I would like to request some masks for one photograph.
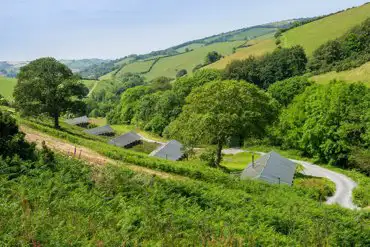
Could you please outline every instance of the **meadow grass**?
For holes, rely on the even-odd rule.
[[[187,50],[185,49],[193,50],[197,49],[205,45],[201,43],[193,43],[191,44],[190,44],[186,46],[176,49],[176,51],[180,53],[183,53]]]
[[[13,100],[13,94],[14,88],[17,82],[18,81],[14,78],[9,78],[0,76],[0,94],[8,100],[11,101]]]
[[[148,71],[153,63],[155,62],[155,59],[151,60],[139,61],[137,61],[129,64],[121,68],[116,75],[118,77],[122,77],[124,74],[129,72],[134,73],[143,73]]]
[[[248,164],[252,162],[252,154],[250,153],[237,153],[239,154],[231,155],[223,155],[223,159],[221,165],[227,168],[231,171],[240,171],[244,169]],[[255,154],[254,155],[254,159],[257,160],[260,156],[261,155]]]
[[[307,24],[290,30],[283,34],[281,38],[282,43],[283,47],[291,47],[297,45],[302,45],[304,48],[308,56],[311,56],[314,50],[315,50],[321,45],[327,42],[327,41],[335,39],[343,35],[351,28],[355,26],[360,24],[368,18],[370,17],[370,4],[366,4],[359,7],[353,8],[348,10]]]
[[[266,39],[268,40],[256,40],[250,41],[246,44],[252,45],[250,47],[242,48],[238,49],[235,53],[225,57],[218,61],[205,67],[205,68],[224,69],[228,64],[234,60],[240,60],[245,59],[251,56],[255,56],[256,57],[261,56],[269,52],[272,52],[276,47],[274,40],[270,39]]]
[[[312,80],[320,84],[326,84],[335,79],[338,80],[342,80],[348,82],[362,82],[369,87],[370,87],[370,62],[367,63],[357,68],[345,71],[337,72],[334,71],[327,73],[311,77]]]
[[[228,42],[216,43],[209,45],[201,47],[193,51],[178,55],[169,57],[161,58],[154,66],[150,72],[143,75],[149,80],[150,80],[160,76],[164,76],[172,78],[175,78],[178,71],[185,68],[190,75],[194,67],[200,64],[203,64],[207,53],[212,51],[216,51],[225,56],[226,56],[232,53],[233,49],[243,44],[246,41],[235,41],[233,42]]]

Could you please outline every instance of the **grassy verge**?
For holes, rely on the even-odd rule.
[[[238,153],[240,154],[230,155],[224,155],[223,158],[221,165],[227,168],[231,171],[235,171],[235,172],[243,170],[252,160],[252,154],[250,153]],[[255,155],[255,160],[259,158],[260,156],[256,154]]]

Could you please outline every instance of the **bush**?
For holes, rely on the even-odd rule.
[[[178,71],[176,75],[176,78],[179,78],[184,76],[188,74],[187,71],[188,70],[182,69]]]

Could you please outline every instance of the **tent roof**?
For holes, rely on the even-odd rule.
[[[290,185],[292,184],[296,167],[295,163],[281,156],[275,152],[271,152],[264,155],[252,164],[252,162],[244,169],[241,175],[241,179],[250,178],[258,178],[266,181],[272,183],[282,183]]]
[[[110,144],[120,147],[124,147],[128,145],[137,141],[141,140],[141,136],[134,132],[130,132],[125,134],[124,134],[120,136],[110,140],[109,143]]]
[[[176,161],[180,159],[184,156],[184,152],[182,151],[183,145],[179,142],[175,140],[172,140],[160,147],[151,153],[150,156],[152,156]]]
[[[77,125],[87,123],[89,123],[89,118],[87,116],[83,116],[81,117],[80,117],[72,119],[65,120],[66,123],[72,125]]]
[[[114,131],[111,127],[110,125],[106,125],[104,126],[98,127],[90,129],[84,130],[84,132],[92,135],[101,135],[114,133]]]

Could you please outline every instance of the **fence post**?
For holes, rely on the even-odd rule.
[[[79,160],[81,157],[82,149],[81,151],[80,149],[79,156]]]
[[[74,148],[74,156],[76,156],[76,150],[77,152],[76,147],[76,145]]]

